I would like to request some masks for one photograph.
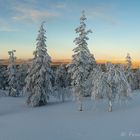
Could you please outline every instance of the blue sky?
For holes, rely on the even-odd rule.
[[[41,21],[45,20],[46,22],[45,27],[47,31],[46,35],[47,37],[47,43],[49,53],[53,59],[70,59],[72,54],[72,50],[76,45],[72,42],[76,36],[74,29],[79,25],[79,18],[83,9],[86,11],[87,18],[87,29],[92,29],[93,33],[89,35],[90,40],[88,42],[90,51],[94,54],[96,59],[117,60],[121,60],[125,59],[126,54],[129,52],[134,61],[140,61],[140,2],[139,0],[0,0],[0,58],[8,58],[8,50],[17,49],[16,56],[19,58],[33,58],[32,53],[35,48],[36,42],[37,32],[39,28]]]

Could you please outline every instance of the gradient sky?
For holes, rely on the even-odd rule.
[[[134,61],[139,61],[140,59],[140,0],[0,0],[0,58],[8,58],[8,50],[17,49],[16,56],[19,58],[33,58],[32,53],[35,48],[36,42],[37,32],[40,26],[41,21],[45,20],[46,22],[45,28],[47,31],[46,35],[47,37],[47,43],[49,53],[53,59],[70,59],[72,54],[72,49],[76,46],[73,42],[74,38],[77,36],[74,31],[77,26],[79,26],[79,18],[81,15],[81,11],[84,9],[88,18],[86,22],[87,26],[87,29],[92,29],[93,33],[89,35],[90,40],[88,42],[89,50],[94,54],[96,59],[105,60],[121,60],[125,59],[126,54],[129,52]]]

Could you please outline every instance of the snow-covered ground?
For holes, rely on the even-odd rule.
[[[64,103],[58,102],[51,102],[46,106],[34,108],[28,107],[24,104],[26,98],[20,97],[16,98],[12,97],[0,97],[0,140],[127,140],[131,140],[140,139],[140,92],[136,91],[135,90],[133,99],[127,104],[121,103],[123,104],[115,104],[113,107],[113,112],[107,112],[107,104],[101,102],[96,104],[88,98],[86,100],[84,103],[84,111],[80,112],[76,110],[77,104],[72,101],[68,101]]]

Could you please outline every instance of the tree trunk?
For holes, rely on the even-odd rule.
[[[62,93],[62,102],[66,101],[65,100],[64,93],[63,94],[64,90]]]
[[[83,111],[82,105],[82,101],[80,99],[79,101],[79,111]]]
[[[79,111],[83,111],[82,105],[82,101],[81,88],[79,87],[77,87],[75,91],[76,93],[76,97],[78,105],[78,109]]]
[[[109,100],[109,112],[112,112],[112,102],[113,101]]]
[[[79,111],[83,111],[82,102],[80,100],[80,104]]]

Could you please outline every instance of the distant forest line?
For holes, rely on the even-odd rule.
[[[71,59],[52,59],[52,65],[53,65],[57,66],[58,64],[58,66],[62,64],[67,64],[71,62]],[[17,59],[16,62],[17,65],[26,63],[30,63],[32,59]],[[140,67],[140,62],[136,61],[132,61],[132,68],[135,69]],[[7,59],[0,59],[0,65],[8,65],[9,64],[9,60]],[[117,64],[122,63],[120,64],[125,64],[126,63],[125,60],[113,60],[112,62],[111,60],[112,63]],[[103,66],[106,62],[110,62],[111,61],[105,60],[96,60],[98,64],[102,64]]]

